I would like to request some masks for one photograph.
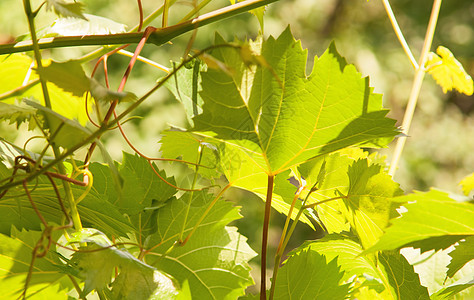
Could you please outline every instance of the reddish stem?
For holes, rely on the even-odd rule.
[[[261,261],[261,277],[260,300],[266,300],[266,263],[267,249],[268,235],[269,223],[271,208],[272,195],[273,191],[274,175],[268,175],[268,179],[266,199],[264,216],[264,220],[262,238]]]

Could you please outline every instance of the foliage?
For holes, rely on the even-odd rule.
[[[249,261],[258,255],[261,262],[260,299],[327,299],[445,299],[472,287],[473,281],[446,283],[471,267],[474,229],[474,205],[464,196],[449,194],[435,189],[425,192],[404,193],[388,172],[386,162],[373,149],[387,147],[395,137],[405,138],[382,106],[382,95],[374,93],[369,83],[336,49],[332,42],[320,57],[315,56],[311,73],[306,75],[307,52],[294,37],[289,27],[276,37],[228,41],[216,33],[214,45],[191,53],[192,38],[182,59],[168,68],[157,66],[168,73],[147,91],[123,92],[137,59],[157,65],[139,56],[148,39],[155,34],[164,34],[168,40],[194,28],[190,19],[210,1],[203,1],[175,26],[167,26],[170,6],[176,1],[168,1],[148,18],[162,17],[163,29],[148,28],[141,33],[125,32],[120,24],[83,13],[83,4],[55,0],[45,2],[45,9],[55,11],[61,18],[45,31],[45,35],[69,35],[67,28],[79,22],[83,35],[105,33],[99,42],[72,35],[63,42],[124,45],[131,39],[139,42],[116,92],[110,88],[107,58],[119,51],[118,46],[107,46],[84,57],[63,62],[44,60],[37,40],[30,42],[34,59],[16,52],[15,45],[5,45],[0,63],[0,118],[20,128],[24,122],[42,138],[42,150],[30,151],[29,144],[17,145],[3,138],[0,150],[0,286],[8,298],[84,299],[94,294],[101,299],[232,299],[254,297],[246,289],[255,284]],[[161,87],[166,87],[183,105],[187,128],[171,127],[160,133],[160,157],[150,157],[140,152],[127,136],[123,120]],[[258,252],[251,248],[234,222],[242,217],[229,192],[236,189],[245,190],[264,200],[262,249]],[[472,95],[472,80],[448,49],[443,47],[415,72],[430,72],[445,90],[455,89]],[[441,284],[426,286],[424,276],[401,249],[406,247],[441,253],[449,248],[450,263],[437,274],[445,279]],[[201,16],[201,24],[210,23],[245,10],[257,16],[262,32],[265,8],[272,0],[248,0]],[[270,287],[266,286],[268,232],[272,208],[286,217],[276,255]],[[112,161],[103,140],[107,130],[118,130],[134,152],[123,152],[122,161]],[[324,229],[324,238],[301,243],[283,259],[285,250],[298,222],[314,230]],[[42,6],[32,12],[29,0],[25,0],[25,11],[28,18],[31,38],[36,36],[35,19]],[[104,86],[95,78],[100,62],[104,64]],[[472,190],[472,175],[461,182],[466,194]],[[99,58],[90,76],[83,63]],[[92,154],[100,147],[105,165]],[[137,30],[144,26],[142,14]]]

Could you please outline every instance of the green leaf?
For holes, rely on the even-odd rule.
[[[462,188],[464,195],[468,196],[469,193],[473,190],[474,190],[474,173],[472,173],[472,174],[464,178],[460,183],[460,184],[462,187]]]
[[[45,33],[49,35],[70,36],[97,35],[101,35],[121,33],[126,32],[126,25],[119,23],[104,17],[87,14],[82,15],[87,19],[69,18],[60,18],[54,21],[50,28],[46,29]]]
[[[217,201],[185,245],[177,244],[170,249],[179,238],[179,234],[184,223],[184,233],[183,238],[187,236],[213,200],[215,196],[202,191],[193,193],[193,197],[188,211],[189,197],[186,193],[180,198],[167,202],[165,207],[158,210],[157,218],[158,230],[147,242],[146,247],[155,247],[145,258],[146,262],[171,275],[181,283],[188,281],[193,299],[235,299],[244,294],[245,288],[254,283],[249,273],[250,269],[247,262],[257,254],[246,244],[246,238],[238,233],[236,227],[224,227],[230,222],[239,218],[238,210],[231,203],[221,199]]]
[[[448,287],[444,288],[433,294],[430,297],[431,300],[446,300],[451,299],[464,290],[470,288],[474,285],[474,279],[473,281],[463,284],[455,284]]]
[[[470,261],[474,259],[474,254],[472,250],[474,249],[474,236],[468,236],[464,241],[460,241],[458,245],[455,246],[455,250],[449,253],[452,259],[448,266],[448,270],[447,275],[448,277],[452,277],[464,266]]]
[[[46,10],[50,10],[54,9],[54,11],[58,16],[67,17],[78,18],[82,19],[87,20],[83,14],[83,4],[79,2],[69,3],[65,2],[62,0],[46,0]]]
[[[161,144],[160,148],[163,158],[177,159],[181,159],[188,162],[197,163],[199,159],[199,151],[202,151],[201,158],[200,167],[198,171],[199,174],[207,178],[216,178],[222,176],[219,171],[220,157],[219,151],[216,146],[206,141],[207,139],[198,136],[188,132],[176,131],[165,131],[160,141]],[[189,167],[195,169],[194,165],[185,164]]]
[[[79,274],[85,281],[85,285],[81,296],[84,297],[93,290],[104,291],[111,280],[113,272],[115,268],[120,268],[120,272],[113,282],[112,289],[112,293],[115,299],[173,299],[178,293],[172,278],[137,259],[126,250],[116,248],[106,237],[95,230],[90,230],[86,229],[79,235],[83,238],[73,240],[73,242],[87,242],[88,246],[79,248],[84,251],[75,252],[72,256],[71,263],[80,270]]]
[[[395,198],[394,201],[409,204],[404,205],[408,211],[403,213],[401,218],[391,220],[391,226],[386,229],[385,233],[375,245],[368,250],[370,251],[392,249],[411,246],[415,242],[419,242],[416,246],[423,246],[424,242],[429,244],[422,250],[445,248],[466,236],[474,234],[474,204],[458,202],[450,198],[448,194],[436,190],[432,190],[428,192],[416,192],[412,194]],[[445,239],[440,241],[436,239],[434,244],[432,238]]]
[[[0,120],[9,120],[9,124],[16,123],[18,128],[22,122],[28,122],[29,127],[28,128],[30,131],[36,127],[36,123],[32,117],[36,115],[36,109],[19,105],[8,104],[6,103],[0,102]]]
[[[305,74],[306,54],[287,28],[276,41],[272,36],[262,44],[261,54],[269,66],[247,66],[236,49],[218,48],[213,51],[213,55],[233,70],[232,77],[222,72],[210,69],[202,75],[202,89],[201,96],[204,100],[203,113],[194,118],[195,126],[194,130],[203,132],[210,131],[215,133],[217,139],[230,140],[263,158],[261,168],[268,173],[277,174],[312,157],[332,152],[345,147],[361,144],[373,146],[384,146],[397,132],[394,127],[394,121],[384,117],[387,111],[381,109],[381,95],[373,94],[367,79],[362,78],[352,65],[347,65],[343,58],[338,54],[333,44],[329,48],[320,58],[316,58],[312,74],[308,78]],[[243,140],[251,141],[253,146]],[[221,43],[218,37],[216,43]]]
[[[203,112],[202,111],[203,100],[200,95],[201,77],[200,71],[201,72],[206,70],[206,66],[196,59],[195,59],[174,73],[173,77],[166,81],[165,85],[176,98],[179,101],[183,104],[189,124],[194,125],[192,118]]]
[[[380,165],[369,165],[368,159],[362,159],[353,163],[348,169],[349,185],[348,195],[343,200],[347,209],[344,213],[352,228],[357,234],[364,248],[367,249],[376,243],[383,233],[383,229],[387,226],[390,219],[397,215],[395,203],[390,202],[392,197],[402,195],[403,193],[398,184],[393,181],[390,175],[384,172]]]
[[[460,62],[456,59],[449,49],[442,46],[440,46],[436,50],[437,54],[430,52],[426,65],[429,74],[431,74],[436,81],[442,88],[444,93],[455,88],[458,92],[463,93],[469,96],[473,94],[473,80],[464,69]]]
[[[337,258],[330,261],[327,257],[310,248],[306,248],[289,258],[279,272],[275,285],[275,299],[346,299],[349,293],[349,286],[346,284],[340,284],[343,275],[337,263]]]
[[[344,234],[330,234],[323,237],[323,238],[313,242],[306,242],[296,250],[292,252],[296,252],[302,250],[309,249],[325,256],[328,262],[336,259],[338,265],[343,273],[341,280],[341,282],[349,280],[353,276],[357,276],[368,275],[372,277],[378,278],[379,274],[375,266],[367,256],[360,255],[363,250],[360,244]]]
[[[31,83],[38,79],[38,75],[30,70],[34,65],[33,60],[29,57],[23,54],[13,54],[0,56],[0,93],[9,92],[28,83]],[[74,96],[70,93],[63,90],[54,84],[49,83],[47,84],[53,111],[58,113],[70,119],[77,119],[81,125],[85,125],[88,119],[86,112],[84,101],[82,98]],[[44,104],[41,85],[37,84],[27,89],[23,90],[8,98],[2,99],[2,101],[13,105],[16,101],[25,97],[33,97],[40,100]],[[49,64],[45,60],[44,65]]]
[[[2,291],[2,298],[7,299],[17,299],[23,291],[24,287],[24,282],[28,272],[32,259],[33,250],[42,233],[38,231],[19,231],[12,227],[10,237],[0,233],[0,288]],[[27,293],[27,297],[33,294],[44,295],[43,292],[47,293],[56,290],[57,293],[66,287],[57,282],[67,275],[60,270],[64,265],[59,259],[57,255],[50,249],[44,257],[35,260],[32,276]],[[53,240],[57,240],[58,234],[53,233]],[[65,297],[57,299],[68,299]]]
[[[367,158],[373,163],[377,163],[377,158],[373,155],[369,156],[367,152],[357,148],[351,148],[338,151],[338,152],[318,157],[307,162],[299,166],[298,170],[305,180],[308,187],[312,187],[316,183],[318,188],[310,194],[307,204],[315,203],[340,196],[342,194],[347,195],[350,183],[347,171],[352,164],[358,159]],[[320,222],[329,233],[339,233],[343,231],[349,231],[349,224],[344,214],[344,203],[342,199],[339,199],[318,205],[315,208],[318,218],[316,221]],[[306,195],[301,196],[306,198]]]
[[[40,113],[46,117],[49,122],[47,123],[52,138],[51,142],[66,149],[71,147],[86,139],[91,133],[88,129],[82,126],[76,121],[67,118],[59,114],[54,111],[35,102],[28,99],[24,99],[24,102],[28,105],[36,109]]]
[[[96,80],[93,78],[89,78],[90,88],[91,95],[98,101],[109,102],[117,99],[123,102],[132,102],[136,100],[137,96],[130,92],[119,92],[111,90],[102,85]]]
[[[390,291],[393,299],[403,300],[407,299],[411,300],[430,299],[427,289],[420,284],[420,280],[418,274],[414,272],[413,268],[401,254],[394,252],[383,252],[378,255],[379,263],[379,268],[386,278],[388,278],[388,282],[391,288]]]
[[[70,60],[70,61],[58,63],[53,61],[49,65],[39,69],[36,69],[36,71],[42,78],[47,80],[53,83],[65,91],[69,92],[78,97],[82,97],[85,92],[89,90],[89,86],[90,86],[88,77],[86,76],[81,64],[76,61]]]

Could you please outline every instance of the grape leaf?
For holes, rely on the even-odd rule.
[[[384,146],[397,132],[394,127],[394,121],[385,117],[386,111],[381,109],[381,95],[373,94],[367,79],[362,79],[353,66],[347,64],[337,52],[333,43],[320,58],[316,58],[312,74],[308,78],[305,74],[306,52],[302,50],[300,43],[294,40],[288,28],[276,41],[273,37],[262,43],[261,54],[269,66],[247,66],[236,49],[218,48],[213,51],[213,55],[233,70],[232,77],[220,71],[211,69],[202,74],[202,83],[203,113],[194,118],[195,126],[194,130],[204,132],[213,131],[218,139],[231,141],[261,157],[261,168],[269,174],[277,174],[312,157],[332,152],[351,145],[362,144],[374,146]],[[216,43],[223,43],[218,37]]]
[[[344,215],[351,225],[352,229],[356,232],[364,248],[367,249],[376,243],[383,233],[383,229],[388,225],[389,219],[398,215],[395,204],[390,201],[392,197],[404,194],[397,183],[395,183],[389,175],[382,171],[380,165],[369,164],[367,159],[362,159],[353,163],[348,169],[349,187],[347,197],[342,198],[346,208]]]
[[[2,298],[7,299],[17,299],[23,291],[24,287],[24,282],[31,262],[33,250],[42,233],[38,231],[19,231],[13,227],[9,236],[0,233],[0,288],[2,291]],[[44,297],[43,288],[47,292],[52,290],[57,292],[67,287],[62,284],[65,282],[58,283],[66,274],[61,271],[62,263],[54,252],[49,250],[44,258],[36,258],[31,279],[26,296],[32,296],[32,294],[37,294]],[[53,239],[56,240],[59,234],[53,232]]]
[[[70,60],[70,61],[58,63],[53,61],[48,65],[36,70],[37,73],[43,78],[55,84],[59,87],[66,91],[71,92],[75,96],[82,97],[85,92],[89,90],[89,80],[84,71],[80,63],[76,61]]]
[[[104,17],[87,14],[82,15],[87,19],[69,18],[60,18],[54,21],[50,28],[45,29],[45,34],[49,35],[70,36],[97,35],[102,35],[120,33],[126,32],[126,25],[119,23]]]
[[[80,125],[77,121],[71,120],[59,114],[54,111],[35,102],[28,99],[24,99],[24,102],[28,105],[36,109],[40,113],[48,120],[47,127],[49,130],[52,138],[51,142],[66,149],[71,147],[86,139],[91,133],[88,129]]]
[[[36,127],[36,122],[32,118],[36,113],[36,109],[19,105],[8,104],[6,103],[0,102],[0,120],[9,120],[10,124],[16,123],[18,128],[22,122],[28,122],[28,129],[31,130]]]
[[[470,261],[474,259],[474,254],[472,250],[474,249],[474,236],[468,236],[464,241],[460,241],[458,245],[456,245],[454,250],[448,254],[452,259],[448,266],[447,276],[452,277],[465,265]]]
[[[379,268],[386,278],[388,278],[388,282],[391,288],[390,291],[393,299],[403,300],[407,299],[411,300],[430,299],[427,289],[421,285],[418,274],[414,272],[413,268],[402,255],[396,252],[383,252],[378,255],[379,263]]]
[[[461,93],[468,95],[473,95],[473,80],[464,69],[460,62],[453,55],[450,50],[440,45],[436,50],[436,54],[430,51],[426,65],[429,74],[431,74],[436,81],[442,88],[444,93],[453,89],[454,89]]]
[[[385,233],[375,245],[368,249],[370,251],[392,249],[411,246],[413,242],[418,242],[417,246],[424,243],[429,243],[430,247],[424,247],[424,250],[439,248],[445,248],[449,246],[454,242],[452,238],[459,240],[466,236],[474,234],[474,204],[458,202],[450,198],[448,194],[435,190],[430,190],[428,193],[417,192],[404,196],[394,198],[393,201],[402,202],[408,202],[405,206],[408,211],[403,213],[401,218],[393,219],[390,226],[386,229]],[[440,242],[432,244],[431,238],[446,237],[444,236],[453,237],[440,244]]]
[[[69,3],[65,2],[62,0],[46,0],[46,10],[50,10],[54,9],[54,12],[59,16],[77,18],[87,20],[85,16],[83,14],[83,4],[79,2]]]
[[[379,274],[376,268],[367,256],[360,255],[363,250],[360,244],[344,234],[330,234],[316,241],[307,241],[297,249],[291,252],[290,255],[299,251],[307,249],[318,252],[320,254],[325,256],[328,261],[331,261],[337,258],[337,264],[343,272],[341,282],[349,280],[353,275],[357,276],[368,275],[372,277],[378,278]]]
[[[432,300],[446,300],[451,299],[464,290],[470,288],[474,285],[474,280],[471,281],[471,282],[463,284],[454,284],[448,287],[442,289],[431,295],[430,298]]]
[[[202,107],[203,101],[200,95],[201,77],[200,72],[206,70],[206,66],[196,59],[177,70],[170,79],[166,81],[165,85],[168,89],[175,97],[179,101],[183,104],[189,124],[194,125],[192,118],[202,113]]]
[[[35,71],[30,73],[30,69],[34,66],[32,59],[24,54],[13,54],[9,55],[0,56],[0,93],[11,91],[27,83],[31,83],[39,79]],[[63,90],[54,84],[47,82],[48,89],[53,110],[63,116],[70,119],[77,119],[81,125],[85,125],[88,119],[83,99]],[[12,105],[16,99],[20,99],[26,97],[33,97],[42,101],[43,97],[41,86],[38,84],[4,99],[1,101]],[[44,65],[50,63],[45,61]]]
[[[244,294],[245,287],[253,283],[249,273],[250,268],[246,263],[257,254],[246,244],[246,238],[238,233],[235,227],[224,227],[230,222],[241,217],[237,209],[229,202],[219,199],[212,208],[186,244],[182,245],[178,244],[170,250],[172,246],[179,238],[179,234],[184,223],[184,233],[183,238],[188,235],[214,198],[214,194],[209,194],[205,191],[193,192],[193,197],[188,211],[189,199],[189,193],[167,202],[165,207],[158,210],[157,219],[158,231],[147,240],[146,246],[154,248],[145,258],[146,262],[171,275],[181,283],[188,280],[193,299],[235,299]]]
[[[289,257],[279,272],[275,284],[275,295],[274,299],[346,299],[349,292],[349,284],[339,284],[343,276],[337,263],[337,258],[330,260],[326,257],[309,247]]]
[[[90,230],[86,229],[80,240],[74,239],[71,242],[87,242],[89,245],[78,248],[85,251],[74,252],[70,263],[79,270],[78,276],[83,278],[85,282],[81,297],[84,297],[93,290],[104,291],[111,280],[113,272],[115,268],[120,268],[120,272],[112,284],[112,293],[115,299],[149,299],[150,296],[158,294],[163,297],[154,299],[172,299],[179,293],[172,278],[137,259],[126,250],[117,248],[102,234],[94,230]],[[165,296],[169,298],[163,298]]]
[[[472,174],[464,178],[460,183],[460,184],[462,187],[462,188],[464,195],[468,196],[471,191],[474,190],[474,173],[472,173]]]

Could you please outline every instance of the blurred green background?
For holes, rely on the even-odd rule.
[[[383,94],[384,104],[390,111],[389,116],[401,123],[413,80],[414,72],[391,27],[381,1],[305,0],[282,0],[267,7],[264,25],[264,36],[278,36],[289,24],[295,37],[299,38],[309,54],[307,73],[311,72],[313,57],[323,53],[331,41],[335,41],[338,51],[365,76],[369,76],[375,91]],[[474,171],[474,98],[454,92],[444,93],[428,74],[424,82],[409,137],[395,178],[406,192],[434,187],[460,193],[459,181]],[[171,95],[166,89],[157,92],[134,113],[141,118],[127,123],[124,127],[134,144],[147,155],[156,156],[159,152],[160,132],[170,126],[187,127],[186,120],[182,106]],[[470,0],[452,0],[443,2],[432,50],[441,45],[450,49],[472,77],[474,73],[474,2]],[[391,5],[416,59],[420,52],[433,1],[392,0]],[[199,28],[193,48],[198,49],[211,45],[216,31],[229,40],[235,36],[240,39],[257,37],[260,27],[257,19],[248,13]],[[263,202],[250,193],[234,190],[226,195],[241,206],[245,221],[236,222],[240,231],[249,238],[249,242],[254,249],[259,249],[263,211]],[[104,16],[131,28],[139,22],[136,0],[83,0],[86,13]],[[21,0],[1,0],[0,5],[0,43],[5,43],[28,31]],[[141,55],[167,66],[171,66],[170,61],[179,61],[192,34],[186,34],[160,47],[147,45]],[[132,73],[125,89],[141,96],[165,73],[142,63],[138,63]],[[128,57],[115,55],[109,59],[109,70],[113,87],[117,87],[128,63]],[[104,140],[114,159],[121,160],[122,151],[132,152],[117,132],[104,135]],[[32,133],[23,130],[17,131],[14,126],[0,122],[0,136],[21,146]],[[46,50],[43,55],[58,60],[67,60],[91,51],[91,46],[82,48]],[[284,218],[274,212],[270,234],[270,256],[278,242]],[[176,22],[192,8],[193,1],[179,1],[170,8],[170,24]],[[293,238],[294,246],[300,244],[301,240],[314,238],[321,235],[302,224],[298,234]],[[48,26],[56,18],[53,13],[42,10],[37,19],[38,28]],[[156,9],[163,1],[142,0],[146,16]],[[213,0],[202,13],[227,5],[229,0]],[[392,148],[380,151],[390,160]],[[161,24],[161,18],[151,23],[158,28]],[[89,73],[95,61],[84,66]],[[84,152],[79,152],[77,158],[84,158]],[[32,150],[41,145],[32,143]],[[95,160],[102,160],[98,152]],[[42,3],[35,0],[33,7]],[[133,45],[128,50],[133,52]],[[172,171],[179,176],[178,171]]]

